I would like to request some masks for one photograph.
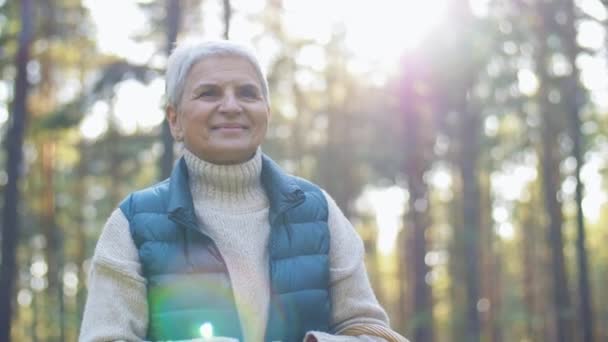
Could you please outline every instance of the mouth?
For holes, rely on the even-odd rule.
[[[248,126],[242,124],[232,123],[224,123],[222,124],[218,124],[211,127],[212,130],[224,130],[231,131],[244,130],[248,129]]]

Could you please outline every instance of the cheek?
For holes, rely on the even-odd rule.
[[[266,134],[268,127],[269,121],[267,117],[265,116],[261,117],[259,117],[257,121],[258,134],[263,138]]]
[[[258,125],[265,128],[267,127],[270,120],[270,116],[267,111],[266,111],[263,109],[259,109],[256,114],[255,119]]]
[[[197,126],[196,129],[200,129],[201,127],[199,126],[206,124],[208,117],[202,110],[191,109],[190,113],[188,115],[184,115],[184,121],[183,123],[184,127]]]

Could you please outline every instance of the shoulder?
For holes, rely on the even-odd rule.
[[[169,178],[163,181],[146,188],[133,192],[124,198],[119,205],[119,207],[126,217],[130,218],[134,215],[141,212],[156,212],[158,213],[165,212],[167,206],[169,190]]]
[[[263,154],[262,165],[262,183],[270,198],[277,198],[281,199],[286,197],[286,199],[291,200],[296,199],[303,194],[306,200],[305,203],[313,203],[325,208],[327,207],[327,202],[323,194],[323,190],[317,185],[308,180],[291,174],[287,172],[269,157]]]
[[[325,195],[326,192],[318,185],[310,181],[303,178],[297,176],[291,175],[292,178],[297,185],[305,194],[308,198],[310,197],[318,201],[326,207],[328,206],[328,202]]]
[[[300,220],[312,218],[321,222],[327,222],[329,216],[328,203],[323,193],[323,190],[317,185],[305,179],[293,175],[289,175],[290,189],[286,194],[288,201],[299,201],[299,203],[290,215],[295,215],[294,220]]]
[[[139,257],[129,230],[129,222],[120,209],[115,209],[106,222],[96,245],[93,259],[94,263],[125,273],[132,274],[141,274],[141,270],[139,264]]]

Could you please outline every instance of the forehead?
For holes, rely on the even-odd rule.
[[[253,83],[259,86],[259,81],[255,69],[247,59],[237,56],[211,56],[203,59],[195,63],[190,70],[187,77],[187,84],[194,86],[201,83]]]

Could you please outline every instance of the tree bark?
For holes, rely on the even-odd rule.
[[[60,242],[62,233],[57,224],[55,205],[55,176],[54,172],[55,166],[55,142],[44,139],[40,145],[40,152],[42,188],[41,201],[42,199],[42,229],[46,240],[45,257],[48,269],[46,276],[48,280],[47,294],[46,301],[54,312],[50,317],[46,317],[47,325],[47,333],[51,336],[58,338],[62,336],[65,328],[63,310],[63,290],[61,273],[61,257],[62,251]]]
[[[477,307],[480,296],[480,253],[479,240],[481,220],[480,206],[479,173],[480,138],[481,120],[480,116],[470,101],[470,92],[475,82],[475,75],[472,51],[473,47],[472,36],[474,32],[473,19],[469,5],[454,1],[451,8],[462,22],[462,27],[458,28],[460,37],[457,43],[457,53],[464,53],[466,57],[461,57],[458,84],[454,89],[459,92],[456,95],[452,110],[458,113],[460,117],[458,131],[459,152],[458,167],[460,174],[462,189],[463,236],[466,259],[465,271],[466,279],[466,316],[465,333],[467,341],[480,341],[481,335],[481,330],[479,312]]]
[[[540,341],[547,340],[548,336],[545,332],[544,315],[544,300],[542,292],[546,283],[543,269],[542,256],[539,251],[544,252],[545,246],[539,243],[539,236],[537,232],[542,227],[538,220],[534,208],[542,205],[536,194],[529,202],[522,204],[520,221],[521,219],[520,245],[521,249],[522,277],[523,299],[526,312],[526,338],[531,341]]]
[[[21,16],[21,28],[16,59],[16,79],[14,85],[14,93],[13,112],[7,133],[6,147],[7,151],[7,168],[8,180],[5,191],[2,225],[2,263],[0,271],[0,341],[10,341],[13,303],[13,296],[16,274],[16,248],[18,243],[19,221],[19,205],[20,197],[19,188],[20,174],[23,169],[23,153],[22,149],[27,118],[27,98],[28,94],[27,65],[30,59],[30,47],[33,35],[34,15],[32,0],[22,0],[20,12]]]
[[[577,239],[576,243],[578,274],[578,288],[580,299],[580,305],[579,309],[581,319],[582,341],[589,342],[594,341],[593,323],[594,319],[591,302],[591,288],[589,280],[588,261],[586,245],[584,216],[582,204],[583,198],[583,184],[581,180],[581,170],[583,163],[583,139],[580,128],[581,127],[580,110],[583,103],[583,92],[579,84],[580,73],[576,63],[576,59],[579,51],[576,41],[575,10],[573,1],[565,0],[567,22],[564,26],[566,53],[572,69],[571,74],[566,78],[563,92],[566,97],[566,107],[568,111],[570,134],[573,143],[572,154],[576,162],[576,166],[574,174],[576,184],[575,195],[577,211],[576,221],[577,225]]]
[[[461,143],[460,172],[463,190],[462,197],[466,259],[467,295],[467,320],[466,329],[467,341],[480,341],[480,322],[477,306],[479,298],[479,255],[480,214],[478,174],[477,169],[479,150],[479,119],[477,115],[464,108],[461,112]]]
[[[547,71],[548,59],[548,53],[546,43],[547,34],[555,13],[554,9],[544,2],[537,2],[538,26],[537,33],[536,71],[539,77],[540,85],[538,96],[542,120],[541,136],[543,189],[548,226],[548,241],[551,252],[551,260],[553,291],[553,301],[555,312],[556,339],[560,342],[573,341],[574,339],[572,306],[568,286],[568,278],[565,264],[564,247],[562,232],[563,220],[561,204],[558,200],[558,187],[560,183],[559,164],[559,152],[556,147],[558,131],[555,126],[555,115],[552,111],[549,99],[549,91],[550,79]]]
[[[425,67],[418,64],[425,62],[414,61],[413,63],[405,65],[405,74],[402,81],[401,100],[401,110],[404,117],[406,158],[405,165],[405,171],[409,194],[409,207],[407,217],[404,223],[408,237],[404,240],[410,243],[405,248],[410,251],[410,264],[412,271],[411,301],[413,305],[413,315],[411,319],[413,323],[413,340],[421,342],[433,341],[432,289],[428,281],[431,271],[425,260],[428,250],[426,237],[429,227],[428,211],[429,203],[429,189],[423,177],[430,167],[426,154],[428,147],[425,140],[425,135],[429,133],[428,123],[423,120],[424,115],[429,117],[427,98],[421,91],[420,84],[425,84],[424,88],[429,88],[429,74],[424,71]]]
[[[481,286],[481,296],[488,299],[489,305],[481,315],[481,332],[484,339],[494,342],[502,342],[503,336],[501,321],[501,312],[503,280],[502,268],[502,243],[497,237],[493,225],[493,221],[491,217],[493,202],[491,191],[491,185],[490,172],[481,170],[480,173],[480,241],[481,278],[480,282]],[[485,169],[490,169],[493,167],[489,165]]]
[[[321,156],[318,166],[319,179],[324,187],[331,195],[337,204],[348,218],[351,213],[351,203],[358,191],[358,186],[355,175],[355,167],[353,157],[354,151],[351,147],[353,143],[352,131],[353,123],[353,113],[348,111],[346,99],[352,94],[349,88],[347,72],[344,67],[345,61],[344,48],[341,44],[343,38],[341,34],[335,34],[326,46],[328,65],[325,75],[327,91],[326,98],[327,117],[326,144],[320,154]]]
[[[181,9],[180,0],[167,0],[166,4],[167,12],[166,22],[167,28],[167,38],[165,51],[168,57],[171,53],[180,30],[181,14]],[[160,162],[160,179],[164,179],[168,178],[172,170],[175,156],[173,146],[174,139],[171,133],[168,121],[166,119],[163,121],[162,128],[161,138],[163,145],[163,153]]]
[[[78,242],[76,254],[76,263],[78,267],[78,284],[76,300],[77,306],[77,319],[79,323],[83,316],[85,301],[86,303],[86,271],[84,268],[85,261],[88,255],[87,244],[87,237],[85,231],[85,220],[82,206],[77,212],[75,219],[76,234],[76,238]],[[86,187],[85,180],[87,173],[87,164],[85,150],[85,144],[81,142],[79,150],[80,152],[80,158],[77,167],[77,176],[74,194],[75,198],[81,203],[85,204],[85,189]]]
[[[230,0],[223,0],[223,5],[224,13],[223,11],[224,17],[224,31],[223,35],[224,39],[228,40],[230,35],[230,25],[232,14],[232,9]]]

